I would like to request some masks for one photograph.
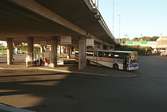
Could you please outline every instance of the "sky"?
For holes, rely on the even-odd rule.
[[[116,38],[125,37],[127,36],[131,38],[135,37],[146,36],[167,36],[167,0],[99,0],[99,9],[111,31],[114,35]]]

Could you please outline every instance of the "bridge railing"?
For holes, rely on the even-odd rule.
[[[115,40],[113,34],[112,35],[111,31],[105,21],[100,12],[98,8],[98,0],[84,0],[88,7],[94,14],[95,18],[97,19],[104,29],[109,36],[114,40]]]

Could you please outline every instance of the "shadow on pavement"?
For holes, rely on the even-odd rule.
[[[18,75],[10,76],[4,77],[6,76],[1,76],[0,87],[0,102],[5,103],[12,103],[8,105],[16,105],[17,107],[17,104],[13,104],[12,102],[18,103],[21,102],[30,102],[27,100],[33,100],[31,99],[27,99],[26,96],[22,98],[19,98],[19,95],[30,95],[34,97],[41,98],[40,102],[37,103],[28,107],[27,107],[23,105],[21,106],[27,109],[34,110],[38,112],[54,112],[58,111],[63,112],[71,112],[80,111],[85,108],[83,104],[88,104],[85,102],[89,102],[92,100],[96,100],[91,98],[92,94],[96,95],[96,89],[91,87],[92,83],[94,86],[94,79],[98,79],[92,76],[79,76],[79,74],[74,75],[60,74],[52,74],[46,75],[42,74],[42,75],[38,74],[38,75],[31,76],[33,75]],[[16,96],[18,96],[18,98],[12,98]],[[12,91],[7,91],[9,90],[14,90]],[[40,75],[40,79],[38,78]],[[25,98],[26,100],[23,99]]]

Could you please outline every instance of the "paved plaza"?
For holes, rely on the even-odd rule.
[[[91,66],[86,69],[82,71],[76,71],[73,69],[66,69],[69,67],[59,67],[60,71],[53,70],[49,68],[31,68],[27,69],[20,66],[20,71],[18,68],[14,70],[14,65],[8,68],[1,65],[0,76],[0,102],[21,108],[32,110],[39,112],[79,112],[148,112],[167,111],[167,96],[166,98],[167,90],[167,58],[165,57],[149,56],[140,57],[140,70],[133,72],[117,71],[102,67],[95,67]],[[71,70],[71,72],[66,72]],[[90,72],[90,75],[87,73]]]

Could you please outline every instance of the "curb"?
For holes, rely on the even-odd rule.
[[[136,75],[125,75],[127,76],[120,75],[116,75],[112,76],[114,75],[110,75],[95,73],[86,72],[78,71],[72,71],[64,70],[60,70],[48,68],[37,68],[38,70],[42,70],[53,71],[57,72],[68,73],[81,74],[89,76],[93,76],[104,77],[115,77],[122,78],[120,77],[127,78],[134,78],[138,76]]]
[[[76,71],[62,70],[58,69],[60,70],[57,69],[47,68],[36,67],[36,68],[29,67],[31,68],[22,68],[22,70],[43,70],[47,71],[58,72],[72,74],[72,73],[75,74],[80,74],[88,76],[92,76],[105,77],[121,78],[135,78],[138,76],[136,75],[109,75],[97,73],[85,72],[80,71]],[[6,68],[0,67],[0,70],[20,70],[20,68]]]

